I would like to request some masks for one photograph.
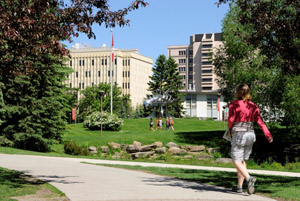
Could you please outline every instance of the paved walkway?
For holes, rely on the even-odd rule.
[[[190,182],[162,176],[155,175],[137,171],[133,171],[115,168],[94,165],[82,163],[83,162],[102,164],[121,164],[132,165],[153,166],[211,170],[224,171],[234,171],[233,169],[227,168],[218,168],[161,164],[114,161],[87,159],[70,158],[48,157],[37,156],[0,154],[0,167],[21,171],[50,183],[65,193],[68,198],[72,201],[168,201],[218,201],[222,200],[233,201],[273,201],[270,199],[255,195],[239,194],[233,193],[228,189],[213,186],[194,182]],[[278,176],[277,172],[268,171],[258,172],[261,173],[270,173]],[[288,176],[295,176],[300,177],[300,174],[288,173]]]

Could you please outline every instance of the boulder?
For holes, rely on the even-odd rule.
[[[130,145],[126,148],[126,152],[131,153],[135,153],[139,151],[139,148],[133,145]]]
[[[232,163],[232,159],[230,158],[218,158],[218,160],[217,158],[215,162],[218,163]]]
[[[155,149],[155,153],[159,154],[163,154],[166,153],[166,147],[161,147],[163,148],[157,148]]]
[[[93,146],[89,146],[89,149],[88,147],[89,152],[93,154],[97,154],[98,152],[97,147]]]
[[[205,150],[205,146],[203,145],[199,145],[201,146],[191,146],[189,151],[192,152],[201,152]]]
[[[118,149],[122,146],[120,144],[113,142],[109,142],[108,145],[113,149]]]
[[[170,142],[167,144],[166,145],[167,148],[176,147],[178,148],[179,147],[176,143],[172,142]]]
[[[142,158],[146,158],[151,156],[155,154],[154,153],[153,151],[148,151],[150,152],[142,152],[132,153],[131,155],[133,159]]]
[[[139,148],[140,149],[142,145],[142,143],[137,141],[133,141],[133,145]]]
[[[103,153],[107,153],[109,149],[108,146],[101,146],[101,152]]]
[[[151,145],[145,145],[141,147],[140,147],[139,151],[142,152],[144,152],[151,151],[151,150],[156,148],[158,146],[153,144]]]
[[[171,147],[168,151],[168,153],[172,154],[170,155],[182,154],[186,153],[186,150],[178,148],[179,147]]]
[[[155,145],[160,148],[161,147],[163,147],[163,143],[159,141],[158,142],[154,142],[153,145]]]

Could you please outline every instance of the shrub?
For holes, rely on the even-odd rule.
[[[51,146],[50,146],[52,142],[50,139],[43,138],[42,136],[38,134],[24,133],[16,133],[13,135],[14,141],[14,147],[22,149],[35,151],[42,152],[46,152],[51,150]]]
[[[0,136],[0,146],[9,147],[11,147],[15,144],[13,142],[6,138],[2,136]]]
[[[103,112],[102,125],[103,130],[117,131],[121,130],[121,129],[123,125],[123,120],[121,119],[116,115],[115,114],[111,115],[106,112]],[[91,115],[87,116],[84,122],[84,127],[88,128],[90,130],[100,130],[101,126],[101,112],[95,111],[97,112],[93,112]]]
[[[82,155],[86,156],[89,155],[89,151],[88,150],[81,147],[74,142],[72,141],[66,141],[64,144],[64,151],[66,154],[75,155]]]

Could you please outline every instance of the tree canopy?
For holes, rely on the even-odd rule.
[[[224,46],[215,54],[214,63],[216,67],[216,73],[219,77],[218,83],[221,88],[223,94],[229,102],[233,99],[235,86],[240,83],[245,83],[250,86],[254,102],[258,103],[263,111],[262,113],[271,120],[281,120],[281,123],[290,127],[296,133],[300,133],[300,119],[298,113],[300,113],[300,103],[295,100],[299,97],[300,55],[300,1],[296,0],[291,0],[287,1],[283,0],[267,0],[263,1],[255,0],[251,1],[241,0],[220,0],[218,3],[231,2],[230,9],[223,22],[223,34]]]
[[[71,99],[66,97],[66,88],[63,84],[71,70],[65,64],[66,62],[65,57],[69,56],[69,52],[61,42],[67,40],[71,42],[73,37],[77,37],[80,33],[87,34],[88,37],[96,37],[92,29],[92,24],[104,25],[107,27],[124,26],[129,24],[129,20],[125,18],[129,12],[147,4],[144,0],[135,0],[126,8],[111,12],[108,0],[71,0],[69,6],[62,0],[16,0],[12,1],[0,0],[0,113],[0,145],[12,145],[20,148],[41,151],[48,151],[53,142],[61,140],[61,134],[65,126],[67,110],[66,112],[66,104]]]

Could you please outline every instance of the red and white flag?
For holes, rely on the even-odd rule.
[[[112,63],[114,60],[114,49],[113,51],[114,46],[113,33],[112,31],[112,46],[111,44],[112,48]]]

